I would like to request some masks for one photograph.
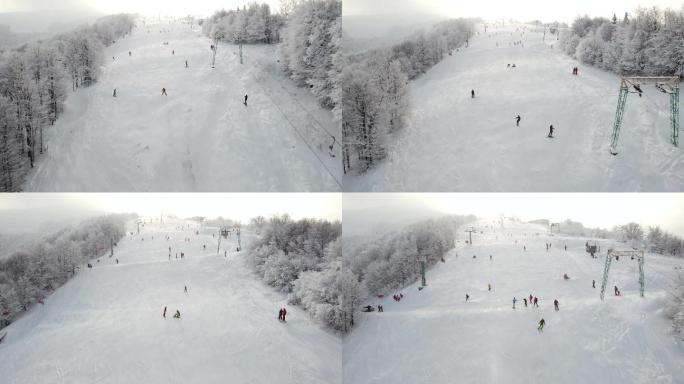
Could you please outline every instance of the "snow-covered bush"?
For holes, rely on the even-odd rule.
[[[74,227],[65,228],[44,238],[26,249],[19,250],[0,261],[0,328],[5,327],[19,314],[57,289],[74,275],[77,269],[89,260],[103,255],[109,249],[111,241],[116,242],[125,235],[125,222],[132,216],[120,214],[105,216],[85,221]]]

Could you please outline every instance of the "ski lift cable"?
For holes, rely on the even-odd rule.
[[[280,107],[273,99],[270,94],[266,91],[253,74],[252,77],[268,98],[272,104],[276,107],[286,120],[288,123],[299,136],[308,148],[313,154],[327,172],[341,189],[343,188],[341,183],[325,164],[320,157],[307,141],[301,133],[294,125]]]
[[[310,124],[313,126],[317,126],[317,128],[321,129],[333,139],[333,145],[341,146],[334,135],[328,131],[325,127],[308,109],[303,106],[300,101],[295,98],[294,95],[281,84],[280,86],[291,98],[307,115],[309,117],[317,124]],[[260,64],[256,65],[263,71],[264,67]]]

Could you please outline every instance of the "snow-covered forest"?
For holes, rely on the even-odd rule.
[[[115,214],[96,218],[84,221],[73,227],[68,227],[46,236],[40,240],[15,252],[0,261],[0,328],[7,326],[20,313],[29,309],[32,305],[40,302],[72,277],[92,259],[105,256],[125,234],[125,224],[132,216],[125,214]]]
[[[216,11],[213,15],[202,22],[202,30],[205,35],[217,41],[224,41],[232,43],[244,43],[248,44],[263,43],[278,43],[280,40],[280,30],[283,25],[283,17],[279,14],[272,14],[269,4],[250,3],[250,4],[237,9],[228,11],[224,10]]]
[[[35,160],[48,150],[43,140],[44,130],[53,125],[62,112],[67,92],[83,87],[87,87],[97,81],[104,47],[111,45],[119,38],[130,32],[135,24],[133,16],[125,14],[102,17],[91,25],[78,28],[72,32],[59,35],[49,39],[36,41],[0,51],[0,191],[19,191],[28,170],[34,166]]]
[[[577,18],[569,29],[562,32],[560,39],[561,48],[569,55],[578,59],[583,63],[596,66],[603,69],[623,75],[654,76],[684,76],[684,13],[680,11],[655,8],[639,8],[632,14],[625,13],[624,18],[614,14],[611,20],[599,17],[593,18],[586,16]]]
[[[467,42],[474,33],[475,21],[468,19],[456,19],[438,23],[427,32],[421,30],[402,42],[391,47],[351,55],[346,58],[346,64],[341,76],[342,91],[341,96],[342,109],[343,161],[344,172],[356,171],[363,172],[371,168],[386,156],[387,144],[391,136],[403,128],[405,114],[407,109],[407,86],[409,81],[424,73]]]
[[[342,248],[340,238],[342,230],[341,223],[324,220],[305,219],[293,220],[287,215],[273,217],[267,220],[256,218],[250,224],[260,234],[259,239],[253,242],[248,251],[248,257],[255,271],[264,282],[282,292],[291,293],[290,301],[303,307],[316,319],[335,329],[341,329],[344,323],[344,297],[346,286],[345,274],[338,274],[342,256]]]

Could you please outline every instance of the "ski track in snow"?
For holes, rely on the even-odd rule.
[[[618,147],[619,155],[614,157],[608,152],[619,87],[619,76],[588,66],[583,66],[559,51],[557,42],[542,42],[542,34],[528,31],[523,36],[512,27],[489,30],[490,36],[481,33],[471,41],[470,47],[456,51],[409,85],[410,110],[406,127],[391,144],[387,161],[363,175],[345,175],[343,188],[348,191],[527,191],[542,192],[565,191],[684,191],[684,151],[670,144],[669,100],[652,87],[646,87],[644,98],[629,94]],[[550,123],[555,127],[554,139],[546,138]],[[571,71],[574,66],[580,66],[579,76],[572,76]],[[518,113],[523,119],[517,128],[514,119]],[[524,47],[507,45],[521,39]],[[470,99],[470,89],[475,89],[476,99]],[[506,68],[509,63],[516,63],[516,68]]]
[[[646,293],[643,299],[639,297],[637,262],[625,257],[613,262],[604,303],[599,296],[605,257],[592,258],[583,250],[586,239],[548,234],[546,227],[529,224],[508,222],[505,229],[488,228],[473,236],[473,247],[460,242],[447,256],[445,264],[439,263],[427,272],[427,288],[417,291],[418,282],[401,290],[405,297],[399,302],[392,301],[392,291],[383,299],[371,299],[368,304],[382,304],[385,312],[361,313],[354,331],[344,339],[343,370],[345,382],[361,384],[401,383],[684,383],[684,344],[671,333],[671,322],[662,314],[668,291],[666,280],[676,266],[683,266],[680,259],[648,254],[645,260]],[[539,296],[540,308],[524,307],[522,299],[530,294]],[[546,321],[544,333],[537,333],[537,322],[543,317]],[[612,297],[612,285],[619,286],[624,296]],[[602,256],[612,242],[596,240],[602,248]],[[552,301],[557,298],[560,303],[560,312],[554,311]],[[493,222],[480,222],[475,226],[482,229]],[[552,242],[551,251],[545,251],[544,242]],[[511,304],[514,296],[519,300],[514,311]],[[597,289],[591,289],[591,279],[597,280]],[[470,302],[465,303],[465,293],[471,294]],[[567,281],[562,278],[565,272],[572,278]],[[492,293],[487,290],[487,283],[492,283]]]
[[[275,45],[246,45],[243,50],[244,64],[240,65],[236,46],[220,43],[214,69],[210,69],[211,55],[209,39],[181,24],[163,24],[146,27],[136,26],[132,35],[105,49],[102,73],[97,84],[68,94],[64,113],[46,133],[47,152],[38,162],[24,186],[27,191],[288,191],[339,191],[342,169],[339,156],[330,157],[326,145],[329,140],[323,129],[338,134],[339,129],[332,119],[332,113],[319,107],[317,101],[306,89],[298,88],[276,68]],[[286,117],[305,132],[310,149],[289,125]],[[306,130],[305,123],[311,115],[324,126]],[[242,104],[245,93],[249,95],[248,108]],[[162,87],[167,89],[168,97],[161,96]],[[168,33],[158,33],[161,28],[170,29]],[[112,97],[113,88],[117,88],[117,98]],[[298,105],[305,105],[307,110],[299,109]]]
[[[234,236],[222,241],[220,255],[216,255],[216,241],[208,229],[195,236],[196,223],[168,221],[164,223],[145,224],[140,234],[120,240],[113,259],[104,254],[89,270],[84,265],[78,275],[45,300],[45,306],[37,305],[7,328],[8,336],[0,346],[0,370],[3,383],[227,383],[341,383],[341,343],[339,338],[313,321],[304,311],[286,304],[286,297],[261,283],[248,266],[244,252],[234,252],[237,243]],[[280,307],[288,308],[288,324],[279,323],[276,314]],[[250,242],[251,234],[243,230],[243,247]],[[181,310],[181,320],[172,319],[176,309]],[[185,252],[185,259],[175,259],[176,252]],[[164,306],[168,306],[167,319],[161,317]],[[180,231],[177,226],[185,224],[192,228]],[[168,246],[172,246],[172,261],[168,259]],[[228,249],[228,258],[223,257],[223,249]],[[135,231],[135,225],[131,223],[129,231]],[[186,284],[189,292],[182,292]],[[191,242],[182,241],[190,236]]]

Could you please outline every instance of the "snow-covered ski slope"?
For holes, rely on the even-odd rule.
[[[629,94],[618,148],[620,155],[613,157],[608,153],[619,88],[619,76],[591,67],[583,66],[560,51],[555,40],[542,42],[542,33],[515,31],[523,25],[496,29],[491,28],[472,39],[469,47],[456,51],[409,86],[409,109],[407,126],[392,144],[386,161],[363,176],[351,175],[345,177],[344,188],[351,191],[684,191],[684,149],[670,145],[669,97],[646,85],[643,98]],[[546,138],[551,124],[555,127],[554,139]],[[571,74],[574,66],[579,66],[579,77]],[[520,127],[516,127],[515,118],[519,114],[522,119]],[[523,46],[512,46],[513,41],[522,41]],[[475,90],[476,98],[471,100],[470,90]],[[507,64],[515,64],[517,68],[507,68]]]
[[[264,285],[251,273],[242,253],[235,252],[236,240],[234,236],[222,242],[220,255],[216,256],[216,241],[208,231],[195,235],[191,222],[172,222],[161,225],[157,222],[141,228],[141,234],[121,239],[112,259],[105,255],[89,269],[85,268],[71,281],[6,329],[8,335],[0,345],[0,380],[3,384],[38,383],[341,383],[341,344],[339,338],[313,322],[304,311],[287,305],[285,296]],[[278,321],[278,309],[285,306],[288,310],[287,325]],[[181,319],[172,318],[177,308],[181,311]],[[249,235],[243,232],[243,246],[249,242]],[[176,260],[176,252],[185,252],[185,258]],[[178,225],[191,225],[189,230],[177,230]],[[166,320],[161,316],[164,306],[168,307]],[[168,259],[168,246],[172,246],[172,261]],[[225,259],[223,247],[228,251]]]
[[[187,24],[138,25],[130,37],[121,39],[105,50],[103,71],[96,85],[67,95],[65,112],[47,132],[47,152],[25,183],[26,191],[283,191],[339,191],[342,171],[339,155],[330,156],[328,146],[332,141],[330,134],[339,138],[339,128],[333,123],[331,112],[321,108],[313,96],[304,88],[299,88],[279,70],[274,45],[244,45],[244,65],[239,63],[238,47],[228,44],[219,44],[215,69],[211,68],[211,40]],[[247,108],[243,103],[245,93],[249,95]],[[166,88],[168,96],[161,96],[161,88]],[[117,88],[117,98],[113,97],[113,89]]]
[[[370,383],[684,383],[684,345],[671,334],[671,323],[662,315],[668,289],[666,278],[682,260],[647,254],[645,264],[646,288],[645,299],[639,296],[637,262],[625,257],[613,262],[605,301],[601,303],[599,296],[604,257],[593,259],[583,250],[586,239],[547,235],[547,229],[535,225],[507,223],[504,229],[484,229],[485,222],[475,227],[485,231],[484,235],[474,234],[472,248],[460,242],[442,263],[428,271],[426,288],[419,292],[415,283],[403,289],[404,299],[395,303],[391,298],[371,300],[369,304],[384,304],[384,313],[363,313],[357,328],[344,342],[344,382],[361,384]],[[539,308],[525,308],[522,299],[532,294],[540,299]],[[537,332],[537,324],[542,317],[547,321],[543,333]],[[623,292],[621,298],[611,295],[614,284]],[[560,301],[560,312],[554,311],[553,299]],[[552,242],[552,249],[546,253],[545,242]],[[608,244],[599,242],[603,256]],[[518,298],[516,309],[512,309],[513,296]],[[567,281],[562,278],[565,272],[572,278]],[[592,289],[592,279],[596,280],[598,288]],[[465,302],[465,293],[470,294],[470,302]],[[488,292],[487,283],[492,283],[492,291]]]

